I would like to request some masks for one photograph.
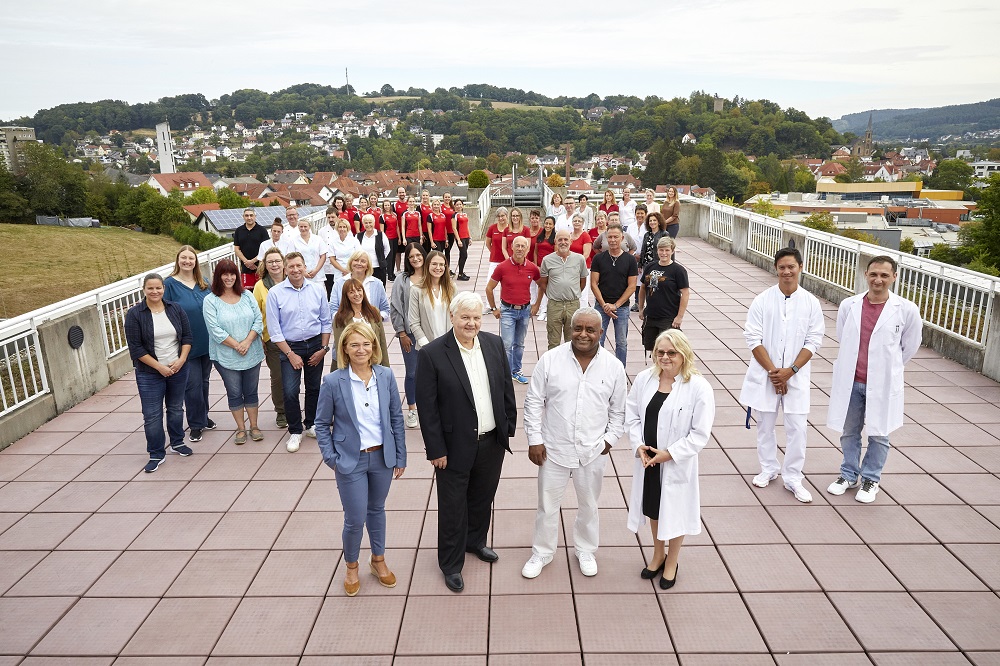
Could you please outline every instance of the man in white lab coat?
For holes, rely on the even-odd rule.
[[[844,300],[839,307],[837,327],[840,350],[834,365],[827,426],[842,434],[840,441],[844,457],[839,476],[828,488],[829,494],[842,495],[849,488],[860,487],[855,499],[864,503],[873,503],[879,490],[880,476],[889,452],[889,434],[904,423],[904,366],[918,350],[922,339],[922,317],[915,304],[894,294],[890,289],[896,278],[897,264],[890,256],[877,256],[870,261],[866,269],[867,292]],[[867,424],[868,448],[861,462],[861,431]]]
[[[759,294],[749,307],[744,334],[753,357],[748,368],[739,398],[741,403],[757,413],[757,448],[761,471],[752,481],[753,485],[764,488],[781,473],[784,487],[792,493],[799,502],[812,502],[811,493],[802,485],[807,436],[807,418],[810,408],[810,360],[822,344],[825,328],[822,309],[817,298],[798,285],[803,261],[798,249],[786,247],[776,253],[774,262],[779,283]],[[775,429],[779,408],[783,411],[786,442],[784,461],[780,468],[777,458],[777,441]]]

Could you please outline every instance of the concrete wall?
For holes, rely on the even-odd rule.
[[[55,401],[57,410],[61,413],[104,388],[110,383],[105,348],[100,332],[103,325],[99,312],[94,308],[87,308],[45,323],[37,328],[50,388]],[[80,348],[72,349],[68,341],[68,330],[75,325],[80,326],[84,332],[84,342]]]

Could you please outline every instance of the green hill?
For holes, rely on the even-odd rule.
[[[876,139],[912,139],[929,138],[932,142],[942,135],[984,131],[1000,128],[1000,97],[987,101],[933,108],[881,109],[848,114],[833,122],[837,131],[861,134],[865,131],[871,113],[873,120],[873,129]]]

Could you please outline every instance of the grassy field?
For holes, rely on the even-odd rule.
[[[173,261],[180,244],[168,236],[154,236],[117,228],[70,228],[27,225],[0,224],[0,247],[4,248],[5,269],[0,275],[0,318],[8,318],[64,299],[168,263]]]
[[[368,97],[364,98],[366,101],[377,104],[389,102],[399,100],[418,99],[418,96],[381,96],[379,97]]]
[[[515,103],[494,101],[492,104],[494,109],[510,109],[533,110],[547,111],[550,112],[561,111],[563,107],[547,106],[538,106]],[[481,101],[470,101],[470,106],[478,106]]]

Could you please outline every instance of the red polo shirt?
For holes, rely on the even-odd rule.
[[[446,228],[448,234],[454,234],[453,219],[455,215],[454,209],[450,206],[442,205],[441,209],[446,219]]]
[[[446,215],[443,213],[431,213],[429,217],[430,217],[432,229],[432,239],[436,242],[444,242],[447,238],[447,220]]]
[[[407,210],[407,202],[405,199],[401,200],[397,199],[393,204],[393,208],[398,219],[403,219],[404,216]]]
[[[530,303],[530,286],[533,281],[537,281],[540,277],[539,269],[535,264],[527,260],[522,264],[515,264],[511,258],[499,264],[494,271],[491,278],[500,284],[500,297],[502,301],[515,305],[524,305]]]
[[[398,217],[393,213],[384,214],[384,212],[382,218],[384,224],[386,237],[390,239],[398,239]]]
[[[422,224],[422,230],[425,235],[430,235],[430,218],[432,211],[429,205],[425,206],[421,204],[418,208]]]
[[[420,213],[415,210],[411,211],[407,211],[404,215],[405,229],[405,235],[408,242],[418,242],[420,235],[419,223],[420,221]]]

